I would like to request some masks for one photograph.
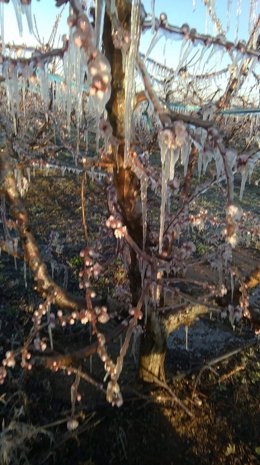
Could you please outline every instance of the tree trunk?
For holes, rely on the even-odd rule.
[[[208,308],[203,305],[184,305],[178,308],[178,310],[162,317],[158,316],[156,310],[152,310],[150,316],[148,317],[147,332],[142,336],[140,347],[139,370],[139,376],[143,381],[152,382],[156,379],[163,381],[165,381],[165,377],[164,364],[167,346],[167,340],[170,334],[177,330],[180,325],[190,326],[199,316],[208,312]]]
[[[114,155],[117,160],[117,165],[114,171],[114,181],[117,193],[118,200],[123,213],[124,221],[133,240],[142,248],[143,239],[142,214],[140,192],[140,182],[130,168],[124,166],[124,130],[125,98],[124,75],[122,59],[122,54],[120,50],[115,49],[112,39],[112,30],[110,17],[105,15],[104,44],[105,51],[111,65],[112,79],[112,89],[110,101],[108,102],[107,109],[110,122],[112,126],[114,135],[119,142],[118,153]],[[141,339],[139,364],[140,362],[139,375],[141,379],[149,382],[153,382],[155,378],[164,380],[164,364],[167,338],[170,331],[169,325],[157,315],[156,311],[151,310],[148,319],[145,333]],[[139,267],[138,258],[133,250],[130,251],[131,261],[128,272],[128,275],[132,297],[132,305],[136,305],[141,295],[141,277]],[[116,0],[119,18],[126,30],[130,31],[131,4],[122,0]],[[179,323],[182,319],[179,317],[177,323],[174,319],[174,327],[178,327]]]
[[[155,378],[165,381],[164,365],[166,350],[167,336],[159,317],[154,310],[152,310],[147,322],[146,331],[141,337],[139,361],[139,376],[141,380],[152,383]]]

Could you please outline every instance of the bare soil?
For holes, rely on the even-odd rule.
[[[129,353],[123,371],[121,381],[124,403],[120,409],[111,406],[106,402],[104,393],[81,381],[79,388],[82,400],[77,404],[75,413],[79,422],[79,428],[73,432],[68,431],[66,425],[71,410],[70,389],[75,377],[49,371],[38,367],[27,373],[18,366],[8,372],[6,382],[0,388],[0,421],[2,425],[0,436],[0,464],[22,464],[39,465],[43,464],[86,465],[189,465],[254,465],[260,463],[260,359],[259,345],[250,327],[244,325],[234,333],[227,323],[206,318],[197,323],[189,332],[187,352],[185,331],[182,327],[169,341],[166,363],[166,371],[168,386],[189,409],[193,417],[188,416],[174,401],[169,392],[161,387],[140,384],[136,377],[137,368],[134,356]],[[38,171],[25,198],[30,215],[32,228],[37,238],[50,271],[59,282],[63,283],[65,265],[69,274],[69,290],[78,293],[78,273],[82,265],[79,253],[84,244],[81,222],[80,179],[72,174],[63,177],[54,172],[50,177]],[[31,329],[31,314],[41,301],[33,290],[33,281],[27,270],[27,288],[24,284],[24,269],[22,260],[17,260],[17,270],[12,258],[2,254],[0,264],[0,354],[2,358],[7,350],[19,348]],[[101,188],[90,181],[88,185],[87,214],[89,233],[92,240],[102,228],[106,212],[106,201]],[[57,329],[54,334],[54,348],[64,352],[72,347],[77,347],[89,341],[89,331],[76,326],[65,330]],[[95,284],[96,290],[104,301],[114,288],[125,283],[125,275],[121,265],[117,260],[112,262],[100,281]],[[102,366],[96,356],[91,360],[82,361],[81,370],[90,373],[90,362],[93,366],[93,376],[101,381],[104,375]],[[114,237],[106,237],[102,246],[109,259],[115,248]],[[115,357],[119,349],[119,341],[115,341],[109,349]],[[217,357],[237,349],[232,356],[216,361]],[[247,192],[245,201],[249,203]]]

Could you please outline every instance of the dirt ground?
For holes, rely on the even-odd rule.
[[[18,366],[8,372],[6,381],[0,388],[0,421],[2,425],[0,436],[0,464],[22,464],[39,465],[43,464],[86,465],[186,465],[190,464],[221,465],[254,465],[260,462],[260,357],[259,344],[250,327],[245,325],[234,332],[228,323],[206,317],[189,330],[187,351],[185,328],[181,329],[169,339],[166,363],[166,373],[169,390],[157,385],[150,386],[139,383],[136,376],[136,361],[130,350],[123,370],[121,382],[124,403],[121,408],[112,407],[106,402],[104,393],[81,381],[79,388],[82,400],[76,404],[75,414],[79,422],[78,430],[69,432],[66,425],[71,413],[70,388],[75,378],[60,373],[56,374],[42,368],[36,368],[27,373]],[[40,172],[32,181],[25,200],[30,214],[32,229],[38,239],[50,271],[61,284],[67,271],[69,275],[69,290],[78,293],[78,273],[82,264],[78,254],[84,244],[81,224],[80,179],[73,174],[63,177],[59,175],[47,176]],[[8,350],[18,348],[28,335],[31,327],[31,313],[41,300],[34,292],[32,277],[26,272],[27,288],[24,284],[24,268],[22,260],[17,260],[17,270],[12,258],[2,254],[0,264],[0,327],[0,358]],[[87,204],[89,232],[91,238],[100,230],[105,212],[105,200],[101,188],[90,182]],[[95,288],[104,299],[125,281],[125,274],[120,263],[116,260]],[[65,335],[59,328],[55,334],[54,344],[57,350],[79,345],[89,340],[88,330],[78,327],[65,329]],[[93,376],[103,377],[102,366],[94,356],[92,360],[82,361],[81,369],[90,372],[90,364],[93,364]],[[115,244],[109,236],[103,245],[108,256],[113,252]],[[170,389],[190,411],[190,416],[175,402]],[[117,340],[109,349],[116,354],[120,348]],[[246,195],[245,201],[250,203]]]

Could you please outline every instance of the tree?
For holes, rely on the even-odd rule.
[[[259,234],[259,223],[243,213],[234,200],[234,177],[239,170],[242,175],[240,198],[246,183],[259,159],[257,127],[252,119],[248,121],[249,107],[254,105],[245,91],[244,84],[252,75],[258,84],[258,76],[252,72],[260,54],[255,48],[259,19],[254,22],[248,43],[227,41],[211,2],[204,2],[219,34],[215,37],[200,34],[186,24],[179,27],[169,24],[165,13],[158,19],[145,13],[140,1],[96,1],[95,12],[79,0],[55,0],[58,7],[70,3],[69,37],[63,37],[63,48],[53,48],[52,40],[34,49],[2,43],[2,101],[5,108],[1,118],[1,148],[0,161],[3,229],[1,241],[2,250],[28,263],[42,301],[34,312],[32,335],[18,352],[7,352],[0,370],[0,382],[4,382],[8,367],[13,367],[20,356],[22,368],[30,370],[34,365],[41,364],[54,370],[72,371],[100,387],[98,383],[78,368],[78,361],[96,352],[102,361],[108,381],[105,386],[107,401],[119,406],[123,403],[118,380],[132,335],[141,327],[139,375],[145,381],[165,380],[164,363],[167,336],[182,324],[188,326],[201,314],[228,308],[234,319],[255,317],[249,307],[248,290],[260,283],[260,269],[252,264],[249,275],[244,277],[238,267],[238,257],[233,249],[250,227],[251,241],[255,241]],[[82,176],[82,220],[86,246],[80,253],[83,260],[83,269],[80,274],[82,295],[72,295],[55,282],[41,256],[37,242],[30,229],[28,215],[21,197],[27,187],[30,167],[34,164],[49,169],[72,170]],[[116,253],[123,259],[128,275],[131,303],[118,313],[113,311],[116,304],[103,305],[94,297],[91,288],[94,279],[103,274],[94,243],[89,240],[85,209],[86,181],[88,176],[105,179],[108,198],[107,231],[112,230],[117,244]],[[54,352],[42,355],[46,346],[41,336],[42,325],[48,327],[51,348],[57,322],[64,326],[77,322],[87,326],[95,342],[65,355]],[[148,29],[153,31],[152,49],[160,34],[183,39],[179,63],[174,70],[141,55],[138,50],[141,33]],[[195,205],[199,198],[214,186],[219,186],[226,204],[225,212],[218,218]],[[198,265],[197,247],[201,239],[204,225],[211,254],[206,260],[218,274],[219,280],[202,279]],[[71,153],[75,167],[49,163],[46,153],[51,144],[53,154],[65,149]],[[212,72],[204,71],[212,65],[210,54],[220,51],[230,57],[232,65]],[[109,341],[125,333],[124,341],[115,363],[109,355]],[[87,157],[82,148],[83,139],[89,139],[95,133],[96,157]],[[21,12],[25,11],[31,26],[30,0],[15,1],[19,24]],[[222,92],[204,83],[223,73],[226,77],[226,85]],[[101,329],[112,317],[121,319],[112,331]],[[152,202],[160,220],[155,222],[147,210]],[[160,152],[160,171],[152,161],[154,152]],[[37,142],[44,134],[46,145],[36,150]],[[249,131],[248,140],[244,141],[242,125]],[[140,81],[140,91],[136,90],[136,78]],[[161,73],[162,80],[153,75],[157,71]],[[4,201],[8,204],[7,216]],[[73,386],[75,396],[77,381]],[[199,66],[192,65],[198,59]]]

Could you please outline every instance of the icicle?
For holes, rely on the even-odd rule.
[[[85,150],[87,154],[88,150],[88,146],[89,140],[88,141],[89,137],[88,129],[86,129],[84,134],[85,142]]]
[[[30,167],[26,167],[26,170],[28,182],[29,184],[31,180],[31,174]]]
[[[140,26],[140,10],[141,4],[140,0],[133,0],[132,4],[131,17],[131,28],[130,47],[127,58],[125,77],[125,113],[124,117],[125,129],[125,137],[124,160],[124,164],[127,165],[128,154],[130,147],[131,140],[132,118],[133,103],[134,99],[135,91],[135,76],[134,78],[135,70],[136,57],[138,49],[141,29]]]
[[[169,148],[164,143],[160,145],[161,150],[162,172],[162,179],[161,184],[162,182],[161,191],[161,196],[160,217],[160,221],[159,244],[159,253],[163,252],[162,251],[163,237],[164,232],[165,214],[166,205],[167,199],[167,186],[169,177],[170,165],[171,152]]]
[[[152,22],[152,33],[154,33],[155,29],[155,0],[151,0],[151,6]]]
[[[27,269],[26,260],[24,260],[23,267],[24,285],[27,290]]]
[[[23,115],[25,119],[26,116],[26,87],[27,85],[26,80],[23,76],[22,79],[22,101]]]
[[[21,6],[21,10],[23,14],[25,14],[27,21],[29,32],[31,34],[33,34],[33,23],[32,18],[31,3],[27,4],[28,5],[22,4]]]
[[[17,270],[17,261],[18,245],[18,240],[19,242],[18,238],[14,238],[13,240],[13,244],[14,260],[15,270]]]
[[[145,315],[144,322],[145,326],[147,325],[148,317],[148,308],[149,300],[148,296],[145,296],[144,300],[145,308]]]
[[[102,41],[104,25],[105,5],[105,0],[96,0],[95,19],[95,30],[96,42],[96,46],[101,52],[102,45]]]
[[[230,22],[232,6],[232,0],[227,0],[227,17],[226,30],[226,34],[229,30],[230,26]]]
[[[20,169],[18,168],[14,170],[14,173],[17,184],[17,188],[20,194],[21,194],[22,190],[22,173]]]
[[[175,166],[179,158],[180,154],[180,149],[178,148],[176,149],[171,149],[170,154],[170,165],[169,180],[173,180],[174,179],[175,171]]]
[[[48,326],[48,331],[50,343],[51,350],[53,350],[53,340],[52,329],[52,325],[50,311],[50,306],[49,304],[47,310]]]
[[[98,153],[99,149],[100,133],[100,118],[98,115],[96,118],[96,150]]]
[[[236,17],[236,24],[235,37],[235,41],[236,43],[238,39],[239,29],[239,23],[241,12],[241,6],[242,0],[237,0],[237,4]]]
[[[143,250],[145,250],[146,239],[147,231],[147,195],[148,183],[148,179],[146,175],[143,175],[141,178],[141,195],[142,213],[143,233]]]
[[[190,52],[193,48],[192,41],[188,40],[184,38],[181,45],[178,63],[178,65],[176,69],[176,76],[180,70],[185,64],[186,59],[187,59]],[[194,83],[193,84],[194,86]]]
[[[48,78],[48,74],[46,71],[45,67],[41,67],[43,68],[39,68],[37,73],[40,83],[41,96],[43,100],[45,108],[46,109],[48,108],[49,102],[49,95]]]
[[[154,34],[151,41],[147,51],[145,55],[144,61],[146,62],[146,61],[148,57],[151,53],[151,52],[155,46],[163,36],[163,31],[162,33],[161,29],[158,29]]]
[[[234,291],[234,275],[232,269],[230,273],[231,285],[231,300],[233,303]]]
[[[186,176],[188,167],[189,157],[191,149],[191,145],[189,140],[189,142],[185,144],[181,147],[181,162],[184,167],[184,176]]]
[[[189,351],[188,342],[188,336],[189,326],[187,325],[185,325],[185,347],[186,351]]]
[[[55,265],[52,259],[51,262],[51,276],[53,280],[54,278]]]
[[[23,32],[22,18],[21,11],[21,7],[20,0],[13,0],[13,4],[15,12],[18,28],[20,36],[22,36]]]
[[[2,53],[5,47],[4,30],[4,3],[0,2],[0,14],[1,28],[1,32],[2,48]]]

